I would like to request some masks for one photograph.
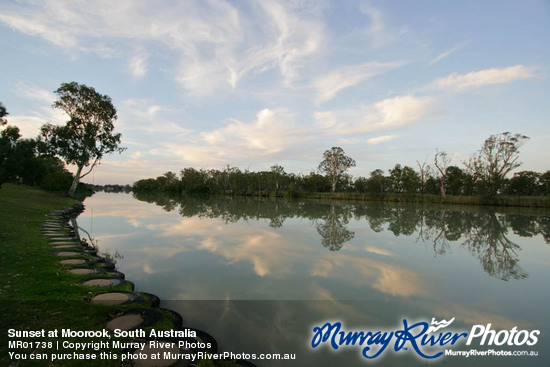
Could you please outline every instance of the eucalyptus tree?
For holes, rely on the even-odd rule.
[[[519,155],[519,149],[526,139],[530,138],[521,134],[512,134],[508,131],[501,134],[493,135],[486,139],[481,149],[470,158],[465,164],[469,172],[481,185],[482,190],[489,195],[496,195],[501,188],[507,174],[512,170],[521,166],[521,162],[518,161]]]
[[[421,163],[417,160],[416,161],[419,168],[420,191],[420,195],[425,193],[426,183],[430,175],[431,169],[431,168],[427,163],[425,159],[425,161]]]
[[[61,157],[68,164],[76,164],[77,170],[69,191],[69,196],[73,195],[80,180],[91,172],[106,154],[116,152],[120,153],[126,149],[119,146],[122,134],[114,132],[114,123],[117,119],[117,112],[109,96],[100,94],[94,88],[74,82],[64,83],[54,92],[58,97],[52,107],[62,109],[70,118],[65,125],[44,124],[41,129],[41,139],[45,144],[49,153]],[[86,173],[82,173],[83,169],[89,167]]]
[[[434,157],[434,164],[439,172],[440,188],[442,198],[446,198],[446,192],[445,188],[447,172],[449,165],[451,161],[452,157],[448,156],[447,152],[443,151],[439,152],[436,148],[436,153]]]
[[[330,180],[331,184],[331,189],[334,194],[336,186],[347,170],[352,167],[356,166],[355,160],[345,155],[345,153],[343,149],[339,147],[333,147],[329,150],[326,150],[323,155],[323,161],[319,165],[318,169],[326,174]]]

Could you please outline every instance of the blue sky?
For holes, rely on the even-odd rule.
[[[126,1],[20,0],[0,3],[1,86],[0,99],[9,111],[8,121],[21,129],[24,137],[34,137],[43,123],[63,124],[67,117],[50,107],[60,83],[77,81],[111,97],[118,111],[117,129],[127,150],[122,155],[109,155],[85,182],[124,184],[186,167],[223,169],[228,164],[242,169],[265,170],[277,162],[290,172],[307,174],[317,167],[325,150],[338,145],[358,163],[350,172],[355,176],[366,176],[374,169],[388,170],[398,163],[418,168],[416,161],[432,163],[436,148],[453,155],[452,164],[459,165],[481,147],[486,137],[507,131],[525,134],[531,138],[521,149],[522,169],[545,171],[550,169],[549,125],[550,2],[542,0],[512,1],[322,1],[311,0],[267,1]]]

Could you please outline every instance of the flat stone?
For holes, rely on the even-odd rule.
[[[78,245],[74,244],[68,244],[66,245],[59,245],[53,246],[50,248],[59,249],[74,248],[78,248]]]
[[[67,260],[63,260],[59,261],[59,263],[69,265],[78,265],[86,263],[86,260],[82,259],[65,259]]]
[[[54,241],[74,241],[74,239],[69,236],[59,236],[53,237],[55,236],[48,236],[50,237],[49,240]]]
[[[136,367],[166,367],[174,365],[182,359],[178,360],[177,358],[171,359],[151,359],[151,355],[160,353],[163,358],[165,352],[169,352],[171,356],[172,355],[176,356],[180,354],[180,350],[175,343],[170,343],[169,347],[152,348],[147,345],[141,350],[137,350],[133,353],[137,357],[140,353],[148,355],[146,359],[133,359]]]
[[[63,245],[67,244],[78,245],[78,242],[72,241],[66,240],[68,241],[56,241],[50,242],[50,245]]]
[[[93,305],[94,304],[119,305],[130,300],[130,296],[128,294],[117,292],[108,292],[110,293],[105,293],[94,296],[90,301]]]
[[[73,274],[80,275],[87,275],[95,273],[95,270],[90,268],[78,268],[76,269],[70,269],[69,272]]]
[[[74,251],[62,251],[57,253],[56,252],[56,256],[74,256],[83,255],[83,253]]]
[[[125,315],[117,317],[107,323],[106,328],[108,330],[113,330],[117,329],[124,330],[130,330],[136,328],[143,323],[144,319],[141,315],[137,314],[128,314],[130,315]]]
[[[112,286],[121,282],[117,279],[113,279],[100,278],[96,279],[92,279],[81,283],[82,285],[89,286],[105,287]]]

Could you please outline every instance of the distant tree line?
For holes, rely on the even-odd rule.
[[[134,183],[132,188],[134,192],[198,193],[204,193],[240,195],[279,196],[294,193],[332,192],[332,184],[330,178],[317,172],[313,171],[306,175],[272,171],[262,171],[256,172],[227,166],[224,170],[185,168],[178,175],[173,172],[168,172],[159,177],[140,180]],[[335,188],[336,192],[352,192],[372,194],[424,194],[441,195],[441,180],[431,172],[425,173],[422,180],[420,173],[411,167],[397,164],[385,174],[381,169],[373,170],[368,177],[360,177],[353,179],[350,175],[346,175],[339,180]],[[514,174],[512,178],[503,180],[498,188],[498,194],[529,196],[546,196],[550,194],[550,170],[543,173],[528,171],[522,171]],[[478,182],[473,175],[457,166],[449,166],[446,171],[445,188],[446,195],[464,196],[481,195],[488,191],[482,182]]]
[[[308,175],[287,173],[281,165],[273,165],[270,170],[257,172],[226,166],[223,170],[186,168],[180,171],[179,175],[170,171],[159,177],[140,180],[134,183],[133,192],[202,193],[269,196],[298,195],[302,193],[329,192],[344,192],[385,195],[390,194],[421,194],[465,196],[479,195],[484,196],[493,196],[497,194],[531,196],[546,196],[550,194],[550,170],[543,173],[528,171],[516,172],[511,179],[506,176],[511,170],[519,167],[518,157],[521,144],[528,137],[518,134],[504,133],[487,138],[481,149],[465,162],[463,168],[450,164],[452,158],[447,153],[436,150],[433,161],[433,166],[424,161],[423,163],[417,161],[418,169],[397,164],[386,172],[380,169],[373,170],[368,177],[360,177],[354,178],[346,172],[348,168],[355,166],[355,161],[346,155],[340,147],[334,147],[325,152],[317,170],[312,170]]]

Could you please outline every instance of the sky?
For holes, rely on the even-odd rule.
[[[130,0],[0,0],[0,100],[9,111],[8,122],[19,127],[24,138],[36,137],[43,123],[64,124],[68,117],[52,107],[56,89],[63,83],[75,81],[95,88],[99,93],[110,96],[119,114],[114,129],[122,134],[123,153],[106,156],[85,182],[97,184],[130,184],[138,180],[189,167],[220,170],[229,165],[254,171],[266,170],[278,163],[288,172],[305,175],[317,169],[325,150],[338,145],[357,163],[349,172],[355,177],[366,176],[375,169],[389,170],[397,164],[418,168],[418,162],[432,164],[437,149],[452,155],[452,164],[463,167],[463,161],[475,153],[489,136],[509,131],[531,137],[520,149],[521,170],[547,171],[550,167],[550,79],[550,0],[427,1],[248,0],[160,1]]]

